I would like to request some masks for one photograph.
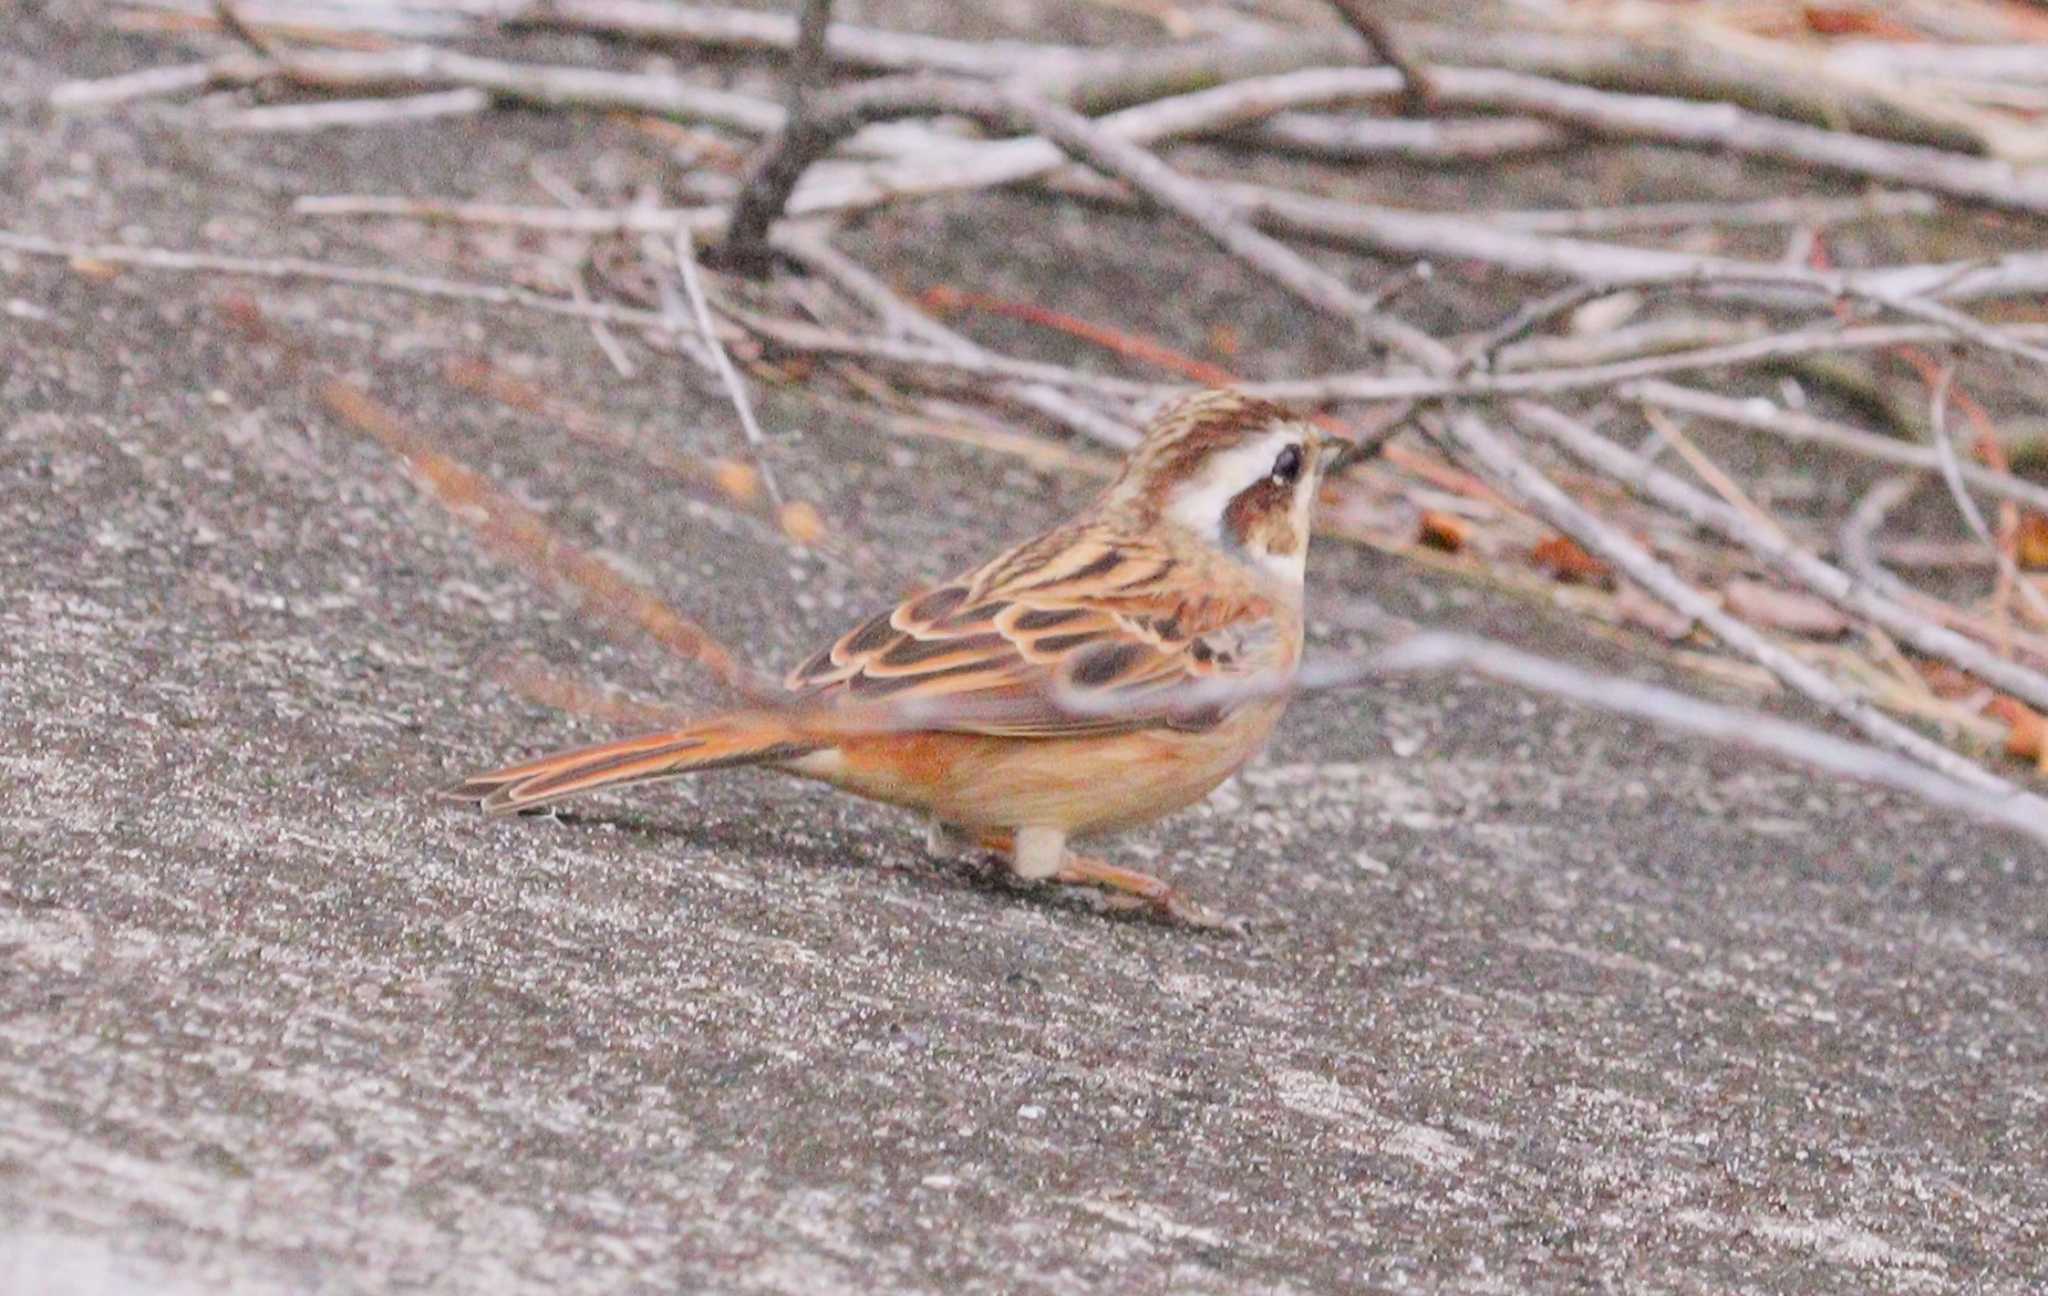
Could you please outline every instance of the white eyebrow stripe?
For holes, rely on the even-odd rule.
[[[1218,455],[1205,464],[1201,476],[1175,492],[1167,508],[1167,517],[1210,541],[1221,543],[1223,513],[1230,501],[1247,488],[1269,475],[1280,450],[1294,438],[1287,429],[1276,429],[1257,439]]]

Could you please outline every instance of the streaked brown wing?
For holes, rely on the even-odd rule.
[[[827,705],[902,705],[920,728],[1019,736],[1061,736],[1154,726],[1211,723],[1228,705],[1174,703],[1183,686],[1271,669],[1286,657],[1266,599],[1250,593],[1189,593],[1214,583],[1189,579],[1178,557],[1155,541],[1097,535],[1084,526],[1053,532],[867,621],[790,673],[785,683],[806,700]]]

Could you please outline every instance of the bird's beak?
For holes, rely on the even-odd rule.
[[[1353,441],[1341,437],[1329,436],[1325,441],[1320,453],[1322,473],[1326,478],[1332,476],[1362,459],[1368,457],[1370,453]]]

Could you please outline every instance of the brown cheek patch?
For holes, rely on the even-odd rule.
[[[1226,507],[1223,518],[1223,533],[1241,547],[1284,553],[1292,552],[1294,545],[1291,515],[1293,486],[1266,478],[1236,495]]]

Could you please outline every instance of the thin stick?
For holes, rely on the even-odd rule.
[[[1829,326],[1600,365],[1491,374],[1477,372],[1461,379],[1366,372],[1246,384],[1247,390],[1270,399],[1304,403],[1430,399],[1494,395],[1549,395],[1614,386],[1657,376],[1703,369],[1728,368],[1811,355],[1894,347],[1903,343],[1953,339],[1952,331],[1937,325],[1903,324],[1837,328]],[[2044,336],[2039,327],[2022,326],[2022,336]]]
[[[1951,360],[1939,366],[1930,394],[1930,411],[1931,439],[1941,474],[1963,520],[1980,542],[1994,549],[1998,547],[1985,518],[1963,483],[1947,417],[1949,399],[1959,366]]]
[[[608,619],[637,626],[684,660],[704,666],[720,683],[744,698],[773,696],[773,684],[736,657],[700,625],[672,609],[654,593],[604,560],[561,539],[541,515],[512,499],[483,476],[434,449],[395,414],[351,384],[335,377],[319,385],[320,400],[338,417],[377,440],[416,471],[438,502],[459,517],[483,519],[476,526],[486,542],[535,571],[563,578],[592,609],[604,612]]]
[[[279,50],[267,36],[257,31],[244,21],[234,0],[213,0],[213,8],[221,28],[262,56],[281,61],[282,57]]]
[[[1540,237],[1476,217],[1368,206],[1247,183],[1219,181],[1210,186],[1241,207],[1245,216],[1267,231],[1386,257],[1483,262],[1521,275],[1586,281],[1608,292],[1625,285],[1688,284],[1739,298],[1744,284],[1757,285],[1753,299],[1783,307],[1793,291],[1807,305],[1829,288],[1767,263],[1553,237]],[[864,209],[900,197],[979,188],[1044,176],[1065,159],[1041,139],[968,146],[935,139],[928,154],[871,166],[831,162],[812,167],[788,202],[790,216]],[[552,210],[379,196],[303,196],[293,208],[301,214],[329,216],[389,215],[604,233],[669,229],[674,213],[625,208],[570,220]],[[1848,272],[1848,288],[1955,302],[2048,294],[2048,255],[2021,253],[1994,260],[1895,266]],[[1100,120],[1100,126],[1141,142],[1166,130],[1166,123],[1137,120],[1135,110]],[[717,209],[697,209],[698,229],[714,228],[721,219]]]
[[[591,333],[600,350],[621,378],[630,382],[638,376],[637,368],[611,329],[602,319],[590,319],[589,326]],[[588,305],[591,300],[584,279],[582,266],[570,266],[565,276],[572,298],[580,305]]]
[[[481,113],[491,108],[491,96],[473,87],[408,96],[341,100],[314,103],[269,105],[223,113],[210,119],[216,129],[248,133],[303,132],[340,128],[384,128]]]
[[[1732,615],[1622,533],[1581,506],[1470,411],[1452,411],[1443,422],[1450,441],[1534,511],[1674,610],[1700,623],[1730,648],[1761,664],[1798,693],[1861,730],[1874,741],[1956,779],[1992,793],[2021,798],[2045,815],[2048,804],[2019,791],[2005,780],[1891,719]]]
[[[1728,538],[1800,584],[1847,611],[1866,618],[1909,645],[2044,708],[2048,708],[2048,676],[1998,656],[1976,642],[1940,626],[1794,544],[1777,527],[1761,525],[1734,507],[1715,500],[1552,407],[1532,402],[1516,402],[1512,413],[1519,424],[1549,437],[1576,458],[1629,487],[1638,494]],[[1863,542],[1867,553],[1867,527]]]
[[[1889,514],[1910,498],[1920,484],[1920,480],[1907,474],[1881,478],[1860,497],[1838,533],[1837,547],[1846,566],[1856,577],[1872,587],[1902,602],[1916,596],[1916,592],[1883,566],[1875,554],[1874,537],[1883,526]]]
[[[1931,217],[1940,211],[1938,199],[1922,191],[1879,191],[1852,198],[1774,198],[1752,201],[1651,203],[1617,207],[1551,210],[1502,210],[1472,213],[1472,217],[1493,225],[1538,234],[1580,234],[1662,230],[1704,225],[1731,227],[1776,226],[1826,226],[1881,217]]]
[[[1909,444],[1864,429],[1781,408],[1763,398],[1737,399],[1660,381],[1650,380],[1625,384],[1616,393],[1623,398],[1762,431],[1801,443],[1816,444],[1888,463],[1934,472],[1941,470],[1939,454],[1930,447]],[[1966,461],[1958,464],[1959,475],[1974,488],[2048,512],[2048,487]]]
[[[1356,291],[1254,228],[1199,183],[1177,173],[1149,153],[1070,111],[999,86],[955,79],[913,77],[873,82],[836,92],[829,102],[820,100],[813,120],[776,138],[734,209],[779,213],[805,168],[838,140],[869,123],[933,111],[954,112],[1003,124],[1022,121],[1059,147],[1129,183],[1188,221],[1223,247],[1304,300],[1352,324],[1368,337],[1447,368],[1452,355],[1440,342],[1396,320],[1375,314]]]
[[[1698,447],[1672,417],[1652,406],[1643,406],[1644,413],[1680,458],[1730,506],[1738,511],[1754,529],[1781,542],[1787,542],[1784,530],[1776,521],[1755,504],[1732,477]]]
[[[0,229],[0,250],[73,261],[101,262],[177,272],[222,274],[281,280],[301,279],[490,305],[513,306],[580,319],[597,319],[616,324],[661,327],[666,321],[655,312],[603,303],[583,304],[517,287],[416,275],[408,272],[342,265],[299,258],[250,258],[113,244],[72,244]]]
[[[2000,542],[1963,481],[1947,413],[1959,366],[1953,359],[1939,367],[1930,395],[1930,438],[1938,458],[1944,482],[1967,527],[1996,556],[1999,586],[1995,604],[1995,618],[2002,628],[2008,625],[2009,592],[2017,588],[2038,616],[2048,620],[2048,598],[2023,577],[2006,545]],[[2048,706],[2048,699],[2038,704]]]
[[[1948,339],[1951,331],[1934,325],[1883,325],[1835,330],[1815,330],[1604,365],[1451,378],[1366,373],[1244,384],[1247,391],[1273,399],[1305,403],[1402,401],[1480,396],[1553,394],[1612,386],[1652,376],[1816,354]],[[606,303],[585,304],[509,286],[450,280],[291,258],[245,258],[108,244],[71,244],[0,230],[0,249],[70,260],[101,261],[175,271],[306,279],[492,305],[509,305],[567,317],[634,327],[671,329],[673,319],[658,312]],[[1141,382],[1087,373],[1059,365],[1011,359],[982,350],[973,353],[849,335],[791,321],[778,321],[730,308],[727,313],[751,331],[796,351],[844,356],[1098,392],[1122,400],[1157,401],[1186,390],[1185,384]],[[1964,465],[1965,477],[1989,490],[2031,502],[2048,501],[2048,492],[2017,479]],[[2008,330],[2020,337],[2048,337],[2042,326],[2021,325]],[[1111,445],[1103,425],[1097,424],[1096,437]],[[713,222],[692,220],[693,231]]]
[[[1596,674],[1469,636],[1435,632],[1414,636],[1353,669],[1357,677],[1390,673],[1464,670],[1598,710],[1639,719],[1666,728],[1762,752],[1845,779],[1882,786],[2048,844],[2047,803],[2008,784],[1992,788],[1977,780],[1927,770],[1922,764],[1764,714],[1716,705],[1675,691],[1609,674]],[[1338,675],[1331,687],[1347,681]]]
[[[892,329],[918,336],[967,361],[988,356],[989,352],[903,300],[875,275],[833,247],[825,238],[787,226],[775,236],[776,246],[810,269],[829,278],[876,313]],[[1077,401],[1071,394],[1043,383],[1011,382],[1001,385],[998,392],[1102,444],[1121,450],[1129,450],[1140,438],[1136,429]]]
[[[785,499],[768,461],[766,439],[756,419],[743,381],[720,339],[696,262],[695,249],[688,225],[677,228],[672,245],[675,260],[692,307],[700,337],[705,341],[738,415],[767,496],[779,511]]]
[[[1477,162],[1560,151],[1580,139],[1576,133],[1552,123],[1524,117],[1473,117],[1438,119],[1400,119],[1287,112],[1228,136],[1227,143],[1330,161],[1362,161],[1396,158],[1413,162]]]

